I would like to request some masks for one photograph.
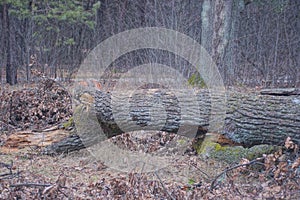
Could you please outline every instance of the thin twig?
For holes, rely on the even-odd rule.
[[[9,186],[12,187],[48,187],[52,185],[50,184],[46,184],[32,183],[21,183],[19,184],[13,184]]]
[[[63,192],[63,191],[58,188],[58,191],[64,195],[66,197],[68,197],[68,195]],[[65,188],[67,187],[63,187],[61,188]]]
[[[0,162],[0,168],[4,168],[11,169],[13,165],[13,161],[11,161],[11,164],[5,164],[7,163]]]
[[[47,132],[54,131],[59,129],[59,126],[57,125],[44,129],[33,129],[32,132]]]
[[[8,126],[13,129],[16,129],[16,127],[6,122],[0,120],[0,124],[1,123]]]
[[[215,185],[216,181],[223,175],[227,173],[227,172],[237,168],[250,165],[255,163],[264,159],[264,157],[259,157],[261,158],[257,158],[247,163],[236,165],[232,167],[225,170],[215,177],[211,184],[210,189],[211,190],[212,190],[218,185]]]
[[[19,175],[20,173],[21,172],[13,173],[12,169],[13,167],[13,162],[11,159],[10,163],[11,162],[10,164],[5,164],[7,163],[0,162],[0,168],[6,168],[10,171],[8,173],[0,174],[0,178],[1,176],[0,180],[9,179],[14,178],[14,177]]]
[[[5,174],[0,174],[0,177],[5,176],[14,175],[11,173],[3,173]]]
[[[0,162],[0,168],[7,168],[9,170],[9,174],[4,174],[6,175],[10,175],[14,173],[12,173],[13,162],[11,159],[10,163],[11,162],[10,164],[5,164],[7,163]],[[0,175],[3,176],[4,176],[4,175]]]
[[[0,180],[12,179],[12,178],[16,177],[21,173],[19,172],[15,173],[9,174],[11,173],[1,174],[0,177],[1,177]]]
[[[196,164],[192,163],[190,163],[192,166],[198,170],[202,173],[207,177],[206,180],[210,180],[209,175],[198,167]],[[189,164],[189,163],[185,163],[188,164]]]
[[[170,199],[175,200],[176,200],[169,192],[165,186],[161,179],[157,173],[157,171],[154,172],[157,177],[159,180],[163,188],[166,192],[170,198]]]

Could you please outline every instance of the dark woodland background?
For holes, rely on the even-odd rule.
[[[196,0],[174,1],[138,0],[134,1],[102,0],[73,1],[67,0],[63,3],[56,1],[20,1],[1,0],[0,5],[0,29],[1,41],[0,58],[1,82],[13,84],[30,81],[30,68],[37,68],[49,76],[61,80],[70,80],[74,75],[87,54],[100,42],[117,33],[134,28],[145,27],[163,27],[176,30],[186,34],[201,43],[211,55],[218,66],[226,86],[300,87],[300,0],[234,0],[222,1]],[[111,69],[122,71],[138,64],[153,61],[170,65],[181,68],[185,75],[190,77],[193,71],[187,62],[170,53],[157,50],[144,49],[124,55],[111,65]]]

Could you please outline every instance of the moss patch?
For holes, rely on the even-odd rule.
[[[203,79],[199,74],[192,74],[188,80],[188,85],[193,86],[193,87],[196,86],[202,88],[207,88],[207,87],[204,80]]]
[[[197,153],[203,156],[211,158],[218,160],[224,161],[230,164],[237,163],[243,158],[250,160],[260,157],[264,154],[268,154],[276,151],[281,147],[269,145],[257,145],[250,148],[245,148],[241,146],[221,146],[220,144],[207,140],[202,143],[201,147],[197,149]]]
[[[68,121],[63,123],[62,126],[65,128],[63,129],[68,129],[69,127],[73,127],[74,125],[74,119],[72,116]]]

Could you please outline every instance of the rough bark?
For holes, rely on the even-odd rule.
[[[10,84],[11,85],[13,85],[17,83],[17,72],[16,67],[12,65],[11,50],[11,43],[10,30],[9,11],[9,4],[5,3],[4,3],[2,7],[2,14],[3,26],[4,50],[5,57],[6,63],[6,82]]]
[[[222,132],[224,134],[229,138],[236,142],[240,142],[246,145],[263,144],[282,144],[289,135],[296,143],[300,143],[300,95],[294,95],[290,94],[282,95],[273,95],[269,89],[270,95],[252,94],[234,93],[230,94],[227,104],[226,119],[224,128]]]
[[[250,146],[257,144],[282,144],[288,135],[295,141],[300,143],[300,94],[270,95],[263,95],[258,92],[226,92],[227,100],[224,108],[219,108],[220,113],[213,109],[212,105],[221,100],[222,95],[213,95],[206,90],[196,92],[196,103],[191,100],[189,96],[182,97],[176,96],[170,92],[164,92],[158,89],[147,90],[143,93],[135,93],[128,99],[121,95],[117,95],[98,91],[92,101],[85,103],[85,111],[77,112],[77,122],[81,125],[77,127],[81,138],[87,146],[107,138],[129,131],[150,129],[155,130],[162,130],[168,132],[173,132],[190,137],[194,137],[198,134],[203,134],[215,127],[210,127],[210,123],[221,124],[223,120],[224,124],[221,128],[217,128],[218,132],[235,142]],[[68,138],[53,146],[47,148],[53,152],[70,151],[79,149],[84,147],[78,137],[71,136],[73,138]],[[128,104],[129,112],[126,112],[125,105],[120,106],[123,102]],[[99,126],[103,131],[105,138],[99,131]],[[226,114],[222,117],[222,110],[226,110]],[[113,104],[118,100],[121,104]],[[182,112],[186,108],[190,110],[186,112]],[[186,101],[182,105],[180,101]],[[90,103],[94,102],[94,108]],[[154,115],[154,121],[150,116]],[[216,123],[216,119],[221,121]],[[162,120],[165,124],[161,124]],[[190,131],[197,131],[193,133]]]
[[[278,93],[276,88],[273,93],[268,89],[269,95],[262,95],[258,93],[251,92],[246,93],[238,92],[227,92],[226,114],[224,127],[219,132],[236,142],[251,145],[264,143],[271,144],[281,144],[288,135],[300,143],[300,95],[290,95],[288,88],[285,93],[283,88],[280,93],[287,94],[283,96],[273,95]],[[225,119],[217,113],[211,113],[211,108],[212,102],[221,100],[222,95],[213,97],[206,91],[197,92],[197,99],[199,107],[195,106],[193,101],[188,102],[188,97],[184,99],[185,105],[191,108],[188,116],[184,116],[179,110],[183,108],[178,104],[178,99],[169,93],[155,93],[164,99],[162,103],[167,113],[166,123],[161,130],[169,132],[177,132],[179,127],[185,124],[192,127],[197,126],[200,134],[209,130],[210,116],[212,121],[216,118],[221,120]],[[134,121],[141,129],[148,126],[150,122],[149,109],[152,103],[146,103],[150,101],[150,94],[143,95],[136,95],[134,98],[134,105],[130,108],[129,119],[124,114],[122,127],[125,127],[126,131],[135,130],[138,126],[131,127],[130,120]],[[113,114],[118,115],[118,109],[111,110],[109,103],[111,99],[110,94],[96,95],[96,104],[97,116],[101,123],[110,127],[117,127],[114,121]],[[106,133],[110,137],[116,134],[117,130],[112,134],[113,130],[105,129]],[[200,112],[198,113],[196,108],[199,108]]]

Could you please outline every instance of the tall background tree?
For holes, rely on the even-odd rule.
[[[20,76],[19,80],[30,80],[30,67],[34,66],[54,77],[58,76],[57,72],[60,71],[62,74],[65,69],[71,71],[78,66],[82,59],[84,54],[84,50],[92,43],[93,35],[95,23],[96,12],[100,5],[99,1],[78,1],[66,0],[62,2],[56,1],[28,0],[0,0],[1,12],[1,21],[2,27],[1,31],[3,48],[1,49],[2,57],[2,66],[6,66],[6,82],[10,84],[17,84],[17,69]]]
[[[206,0],[193,0],[183,1],[179,0],[163,1],[151,0],[121,1],[115,0],[59,1],[51,0],[47,1],[37,0],[0,0],[1,16],[0,22],[1,40],[1,57],[0,61],[2,72],[6,72],[6,81],[11,84],[21,81],[30,79],[30,66],[37,67],[46,73],[54,77],[62,77],[74,73],[88,52],[103,40],[115,34],[129,29],[143,27],[163,27],[179,31],[191,37],[203,45],[210,54],[217,64],[226,85],[274,87],[291,87],[300,86],[300,60],[299,56],[300,40],[300,27],[299,23],[300,1],[296,0],[218,0],[214,1]],[[185,76],[190,77],[196,72],[191,65],[181,58],[171,53],[157,50],[144,49],[123,56],[110,66],[111,70],[123,72],[141,63],[150,62],[164,63],[180,70]]]
[[[275,87],[299,87],[300,68],[299,57],[300,39],[299,17],[300,11],[300,1],[294,0],[229,0],[223,1],[219,0],[213,1],[207,0],[197,1],[193,0],[187,1],[174,0],[165,2],[160,2],[155,0],[121,1],[114,0],[108,1],[102,0],[98,15],[98,21],[102,21],[96,27],[96,36],[99,42],[112,35],[131,28],[155,26],[173,29],[188,35],[203,45],[215,61],[226,85],[244,86]],[[182,59],[167,52],[162,52],[158,50],[139,50],[141,51],[124,56],[114,63],[112,68],[122,69],[134,66],[142,62],[162,62],[167,65],[179,68],[189,78],[194,72],[191,66]]]
[[[3,63],[6,67],[6,77],[7,83],[12,84],[16,84],[17,82],[17,71],[16,66],[13,65],[12,60],[11,41],[11,35],[10,20],[9,15],[10,3],[8,2],[4,2],[1,4],[2,18],[2,44],[2,57]]]

